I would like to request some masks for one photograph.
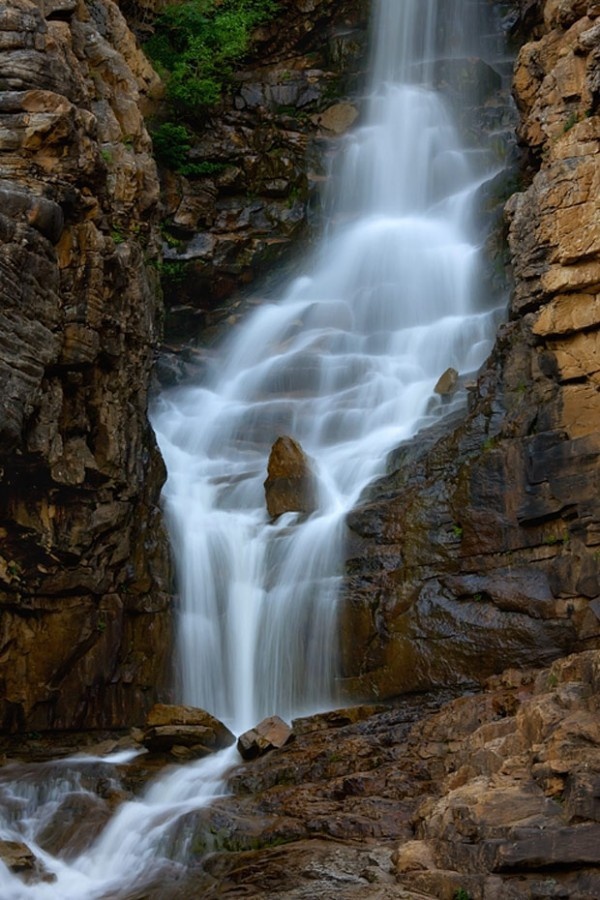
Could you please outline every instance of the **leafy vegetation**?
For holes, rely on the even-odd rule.
[[[180,284],[185,280],[186,274],[187,264],[185,260],[164,260],[158,263],[157,268],[164,284],[174,287]]]
[[[245,54],[248,48],[252,29],[268,18],[275,8],[275,0],[185,0],[167,7],[154,23],[154,34],[145,45],[145,50],[166,81],[168,98],[175,108],[188,115],[196,115],[215,105],[220,100],[223,88],[231,74],[233,64]]]
[[[453,900],[471,900],[470,895],[464,888],[460,887],[455,891]]]
[[[184,165],[191,146],[190,136],[186,127],[181,124],[177,124],[167,121],[151,131],[155,156],[169,168],[177,170]]]

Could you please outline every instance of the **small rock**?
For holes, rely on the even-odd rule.
[[[33,853],[25,843],[4,840],[0,840],[0,859],[10,871],[20,876],[25,883],[29,884],[41,881],[48,882],[54,881],[56,876],[48,872],[43,864]]]
[[[181,756],[182,748],[187,749],[186,758],[201,757],[234,744],[235,737],[224,724],[204,710],[187,706],[174,706],[163,704],[156,704],[149,712],[142,742],[150,752],[174,752],[176,756]]]
[[[443,397],[450,396],[455,393],[457,388],[459,375],[456,369],[449,367],[442,375],[439,379],[434,388],[434,392],[442,396]]]
[[[347,102],[342,102],[330,107],[320,114],[311,117],[311,121],[318,126],[335,135],[340,135],[347,131],[355,121],[358,116],[358,111],[355,106]]]
[[[274,518],[286,512],[298,512],[311,513],[316,509],[317,503],[316,482],[308,458],[298,443],[289,436],[281,436],[273,444],[268,463],[268,476],[264,484],[268,512]]]
[[[240,736],[237,745],[238,751],[245,760],[250,760],[262,755],[273,749],[280,749],[293,738],[293,729],[277,716],[272,716],[264,720],[256,726]]]

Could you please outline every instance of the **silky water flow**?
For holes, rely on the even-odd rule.
[[[280,300],[263,303],[222,346],[205,380],[163,394],[152,419],[169,472],[163,500],[176,562],[180,606],[178,614],[178,688],[181,702],[205,708],[238,732],[275,713],[285,718],[336,705],[336,600],[341,574],[345,517],[369,482],[384,471],[387,453],[450,407],[433,393],[437,379],[450,366],[463,375],[475,372],[487,356],[501,312],[484,287],[475,212],[478,190],[503,164],[488,149],[468,145],[459,133],[452,107],[434,85],[451,79],[463,59],[482,55],[482,43],[493,41],[487,16],[488,0],[377,0],[374,10],[371,82],[360,126],[345,138],[331,177],[326,205],[330,224],[314,256]],[[5,767],[0,778],[0,839],[25,842],[56,878],[52,883],[25,885],[0,862],[0,900],[31,898],[62,900],[115,897],[151,875],[166,857],[181,858],[186,849],[169,838],[177,820],[225,791],[223,775],[237,758],[233,748],[212,758],[173,769],[152,784],[139,801],[124,803],[85,851],[67,859],[44,850],[39,838],[69,796],[85,794],[88,767],[103,766],[115,779],[126,758],[71,759],[43,767]],[[295,438],[311,459],[318,482],[318,510],[309,516],[287,513],[272,523],[267,515],[263,485],[270,446],[280,434]],[[474,95],[460,98],[463,110],[477,101]]]

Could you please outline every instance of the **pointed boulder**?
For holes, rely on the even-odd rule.
[[[245,760],[251,760],[272,750],[281,748],[293,738],[293,729],[277,716],[272,716],[264,720],[256,726],[240,736],[237,745],[238,751]]]
[[[280,436],[273,445],[268,462],[268,476],[264,484],[267,508],[271,517],[275,518],[287,512],[296,512],[311,513],[316,509],[317,499],[316,480],[308,458],[297,441],[288,436]]]

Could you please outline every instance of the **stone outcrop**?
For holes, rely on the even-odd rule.
[[[170,640],[167,550],[157,503],[164,472],[146,416],[148,376],[158,335],[159,308],[156,271],[159,183],[142,112],[162,86],[138,48],[117,6],[111,0],[9,1],[0,8],[0,331],[0,653],[3,662],[0,683],[0,729],[94,728],[143,722],[146,711],[166,689]]]
[[[227,747],[235,742],[235,737],[224,724],[204,710],[192,707],[162,704],[157,704],[149,711],[142,743],[150,752],[170,753],[179,760],[200,758]]]
[[[258,725],[238,737],[237,748],[243,759],[248,760],[261,756],[274,749],[280,749],[293,738],[293,729],[277,716],[272,716],[262,721]]]
[[[311,513],[316,509],[317,501],[316,479],[309,460],[299,444],[294,439],[287,436],[281,436],[274,443],[269,456],[267,478],[264,484],[268,513],[273,519],[287,512],[296,512]]]
[[[508,665],[544,664],[572,649],[598,646],[600,642],[599,548],[600,544],[600,407],[598,356],[600,265],[600,230],[598,212],[600,114],[597,82],[600,75],[600,11],[597,3],[563,2],[520,4],[538,38],[523,47],[516,63],[514,91],[521,118],[519,133],[531,173],[531,185],[511,198],[507,211],[515,283],[508,322],[500,328],[494,351],[470,393],[468,414],[456,424],[421,434],[391,455],[388,476],[371,488],[348,520],[351,531],[347,584],[342,604],[343,660],[349,695],[382,696],[448,684],[473,684]]]
[[[254,32],[252,50],[219,108],[199,128],[190,123],[191,145],[188,161],[198,174],[184,174],[161,169],[165,235],[163,279],[167,309],[167,340],[176,343],[210,339],[210,325],[237,314],[226,301],[308,237],[308,225],[318,220],[329,156],[335,151],[335,142],[360,114],[356,106],[348,100],[363,65],[371,0],[281,0],[269,21]]]
[[[294,740],[250,762],[234,764],[228,775],[228,791],[209,806],[183,815],[169,836],[173,847],[188,847],[187,866],[165,882],[164,869],[126,890],[159,900],[194,897],[249,896],[276,898],[339,897],[343,900],[409,897],[449,900],[467,896],[474,900],[523,900],[574,897],[593,900],[600,894],[600,860],[598,855],[600,778],[600,650],[592,650],[560,659],[545,669],[512,669],[490,679],[482,692],[457,696],[446,690],[401,698],[388,707],[354,707],[306,717],[293,721]],[[88,764],[80,776],[58,763],[0,769],[0,788],[16,778],[26,779],[33,795],[54,778],[72,778],[74,787],[37,835],[41,848],[69,859],[97,836],[118,803],[138,797],[161,764],[173,761],[146,753],[126,765]],[[21,845],[0,846],[0,857],[35,881],[44,876],[34,855]],[[176,718],[183,726],[202,717],[201,710],[157,706],[148,719],[157,727]],[[113,740],[87,751],[97,756],[118,748]],[[6,791],[8,813],[20,799]],[[45,754],[55,756],[48,741]]]
[[[356,708],[294,721],[295,741],[237,768],[228,776],[231,795],[183,818],[177,829],[193,849],[188,870],[178,882],[145,887],[149,898],[268,896],[274,898],[338,897],[342,900],[409,897],[433,900],[524,900],[566,897],[596,898],[600,891],[599,853],[600,727],[599,723],[600,651],[589,651],[559,660],[545,670],[509,670],[491,679],[483,692],[450,699],[448,692],[401,699],[388,709]]]

